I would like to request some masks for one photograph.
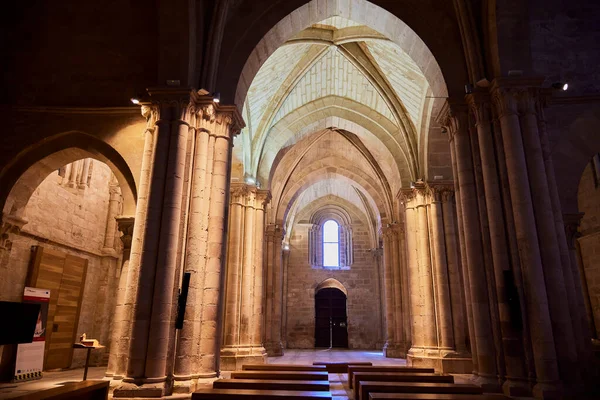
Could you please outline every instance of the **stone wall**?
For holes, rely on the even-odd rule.
[[[104,243],[110,195],[109,191],[112,175],[110,167],[94,159],[90,180],[85,184],[73,187],[57,171],[48,176],[36,190],[30,199],[24,213],[24,218],[28,221],[19,235],[14,237],[8,258],[0,264],[0,300],[21,301],[32,254],[32,246],[40,246],[87,259],[88,263],[77,334],[87,333],[88,337],[99,339],[102,345],[108,345],[112,299],[115,295],[108,292],[108,281],[118,273],[120,241],[116,240],[117,249],[104,249]],[[86,352],[74,351],[72,367],[84,366]],[[100,362],[104,358],[101,352],[96,352],[94,362]]]
[[[581,253],[581,260],[583,263],[596,330],[600,327],[600,187],[596,186],[592,165],[591,162],[586,168],[580,181],[578,197],[579,201],[579,210],[584,213],[579,229],[582,236],[578,240]]]
[[[284,294],[287,286],[287,331],[283,334],[288,348],[314,348],[315,334],[315,310],[314,305],[315,288],[326,279],[333,278],[342,283],[347,290],[348,341],[350,349],[375,349],[381,342],[381,317],[382,307],[379,290],[379,273],[376,260],[371,251],[371,246],[366,223],[352,214],[353,249],[354,261],[349,270],[331,270],[320,268],[311,268],[308,259],[308,235],[311,224],[298,223],[294,226],[290,242],[287,281],[284,285]]]

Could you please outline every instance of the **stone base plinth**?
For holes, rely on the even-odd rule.
[[[383,353],[384,357],[389,358],[406,358],[407,354],[404,346],[400,344],[394,343],[386,343],[383,347]]]
[[[170,387],[168,387],[168,382],[164,380],[156,382],[156,381],[148,379],[139,379],[133,380],[126,378],[122,381],[117,381],[115,385],[112,388],[112,398],[125,399],[154,398],[161,398],[170,393]]]
[[[206,374],[186,376],[175,376],[173,383],[173,389],[172,391],[174,395],[181,394],[189,394],[194,392],[199,388],[207,385],[211,385],[218,377],[216,373]]]
[[[280,356],[284,354],[283,350],[283,346],[281,342],[269,342],[265,343],[265,348],[266,352],[269,357]]]
[[[226,347],[221,350],[220,360],[221,360],[220,366],[222,371],[230,371],[241,370],[243,364],[262,364],[266,363],[267,352],[264,347]]]
[[[537,399],[564,399],[564,389],[562,385],[558,383],[537,383],[533,388],[533,396]]]
[[[406,356],[407,360],[407,365],[417,367],[423,367],[434,368],[436,372],[445,373],[471,374],[473,371],[473,365],[471,355],[467,353],[462,354],[451,351],[439,349],[421,348],[411,348]]]
[[[532,392],[528,382],[524,380],[516,380],[509,378],[502,384],[502,391],[505,395],[513,397],[532,397]]]

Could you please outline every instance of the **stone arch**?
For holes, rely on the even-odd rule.
[[[112,147],[103,141],[91,135],[77,131],[72,131],[59,134],[48,138],[18,154],[0,173],[0,187],[9,189],[0,193],[0,205],[3,211],[3,215],[21,215],[34,191],[50,173],[67,164],[83,158],[93,158],[108,165],[118,180],[123,196],[123,215],[133,216],[135,212],[137,193],[134,178],[127,164],[121,155]]]
[[[348,296],[348,292],[345,286],[339,281],[334,278],[329,278],[324,280],[315,286],[314,291],[315,295],[320,291],[324,289],[333,288],[337,289],[343,292],[346,297]]]

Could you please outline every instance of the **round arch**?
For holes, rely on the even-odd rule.
[[[127,164],[121,155],[113,148],[105,142],[91,135],[77,131],[72,131],[59,134],[48,138],[18,154],[0,173],[0,187],[9,189],[0,193],[0,204],[4,215],[13,215],[20,216],[34,191],[50,173],[69,163],[85,158],[93,158],[108,165],[118,180],[123,196],[123,215],[134,216],[137,198],[137,192],[134,178]]]
[[[333,278],[329,278],[316,285],[315,290],[314,288],[315,295],[320,291],[324,289],[328,289],[330,288],[337,289],[344,293],[346,297],[348,296],[348,292],[344,285],[339,281]]]

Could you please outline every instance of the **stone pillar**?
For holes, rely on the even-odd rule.
[[[229,178],[232,138],[244,124],[235,106],[214,105],[210,97],[178,88],[150,89],[156,121],[152,126],[156,138],[150,148],[146,168],[152,171],[146,175],[143,162],[142,176],[147,176],[147,182],[141,185],[137,211],[144,226],[143,232],[136,231],[133,243],[130,270],[136,281],[135,300],[135,312],[132,319],[127,375],[113,393],[113,397],[157,397],[171,394],[173,387],[171,365],[175,353],[175,378],[182,392],[193,391],[195,377],[216,377],[218,365],[218,312],[221,284],[222,259],[225,230],[224,226]],[[191,312],[186,311],[183,325],[192,328],[180,331],[178,344],[174,341],[175,330],[173,325],[176,300],[175,291],[178,266],[177,250],[184,245],[184,272],[196,268],[190,291],[194,297]],[[183,212],[185,164],[188,144],[197,144],[193,158],[190,212]],[[187,244],[183,243],[182,216],[190,218]],[[189,131],[203,134],[195,140],[188,140]],[[195,258],[203,261],[191,268],[190,263]]]
[[[528,396],[530,392],[527,381],[527,374],[522,356],[524,349],[520,337],[513,327],[507,292],[508,285],[515,286],[511,265],[503,212],[502,207],[502,198],[500,192],[498,170],[496,162],[494,139],[491,131],[490,106],[489,99],[481,93],[466,96],[475,121],[478,139],[488,219],[494,278],[499,316],[499,323],[502,339],[502,347],[505,360],[506,378],[503,388],[505,395]],[[505,282],[508,278],[511,282]]]
[[[525,310],[529,324],[537,382],[533,389],[534,396],[540,398],[555,396],[563,391],[560,380],[549,306],[539,245],[532,196],[528,174],[522,173],[528,170],[520,124],[517,112],[517,100],[515,91],[502,87],[496,81],[492,93],[500,123],[514,219],[516,236],[524,275],[524,290],[527,306]]]
[[[384,287],[382,258],[383,258],[383,248],[375,248],[370,250],[371,255],[373,263],[377,271],[376,288],[378,294],[379,292],[379,301],[381,306],[378,309],[378,318],[380,322],[380,327],[379,334],[380,336],[377,341],[377,347],[382,349],[385,345],[386,334],[385,311],[385,295],[383,287]]]
[[[470,358],[466,345],[466,333],[467,329],[465,317],[465,309],[463,283],[460,261],[458,254],[458,234],[455,221],[456,219],[456,211],[454,201],[454,191],[448,188],[441,191],[443,223],[445,237],[446,255],[447,263],[453,326],[454,348],[459,355],[465,358]]]
[[[116,305],[113,316],[111,332],[110,351],[106,376],[115,379],[122,379],[122,375],[116,375],[125,371],[129,340],[126,336],[128,326],[131,319],[131,308],[126,306],[125,302],[128,283],[128,278],[129,264],[135,217],[121,217],[115,220],[117,224],[119,232],[121,232],[122,250],[121,267],[118,276],[118,285],[116,293]]]
[[[256,364],[265,362],[266,353],[263,344],[263,261],[264,225],[265,207],[269,197],[268,191],[260,190],[256,187],[243,184],[233,184],[231,190],[232,217],[230,221],[230,238],[229,242],[230,252],[228,260],[228,273],[226,286],[227,296],[227,302],[225,310],[225,338],[221,352],[221,368],[228,371],[241,369],[243,364]]]
[[[578,268],[578,273],[577,277],[581,280],[579,284],[582,288],[582,295],[584,302],[585,314],[584,312],[586,326],[584,330],[589,332],[590,337],[598,339],[590,298],[588,286],[583,263],[581,259],[580,248],[578,244],[578,238],[582,236],[579,231],[579,227],[584,213],[577,213],[575,214],[565,214],[563,217],[565,234],[572,264]]]
[[[287,313],[288,315],[287,305],[288,285],[289,283],[288,278],[290,250],[289,245],[284,244],[282,248],[282,269],[283,273],[282,280],[282,306],[281,329],[281,340],[283,349],[287,348]]]
[[[453,326],[453,319],[450,296],[450,289],[448,275],[448,267],[443,219],[442,196],[443,187],[432,186],[429,193],[430,199],[429,212],[431,225],[430,230],[432,237],[432,244],[434,257],[433,268],[433,279],[435,291],[435,304],[437,315],[439,338],[439,347],[442,357],[451,352],[455,349]]]
[[[268,356],[279,356],[283,355],[282,337],[282,322],[283,282],[282,258],[283,254],[282,243],[284,235],[280,225],[276,224],[269,224],[266,229],[267,245],[267,264],[266,311],[265,328],[266,326],[265,339],[265,346]]]
[[[384,356],[389,358],[400,357],[400,349],[397,342],[396,333],[396,318],[398,318],[400,313],[395,300],[396,296],[395,289],[395,276],[400,272],[397,264],[394,264],[394,254],[395,252],[393,248],[397,239],[392,224],[385,224],[382,229],[383,243],[384,287],[385,295],[386,325],[386,341],[383,350]]]
[[[79,175],[77,185],[78,183],[78,188],[83,189],[87,188],[88,182],[88,178],[90,170],[90,167],[92,163],[92,159],[91,158],[87,158],[80,161],[82,161],[82,167],[81,172]]]
[[[570,266],[562,266],[551,199],[541,145],[537,119],[537,111],[538,93],[534,88],[520,92],[519,104],[521,128],[526,158],[533,203],[546,285],[548,291],[553,294],[548,298],[550,310],[550,315],[554,332],[555,346],[562,378],[567,384],[579,386],[581,382],[581,378],[577,364],[578,359],[575,336],[569,308],[569,304],[575,304],[573,290],[567,290],[567,284],[573,285]]]
[[[491,322],[486,276],[484,266],[483,244],[480,228],[480,218],[478,210],[478,204],[468,126],[468,118],[466,109],[458,108],[453,110],[448,110],[446,125],[450,135],[450,143],[454,150],[458,184],[460,188],[460,196],[467,266],[465,271],[468,275],[470,298],[472,311],[473,335],[472,340],[477,359],[478,374],[480,383],[490,391],[499,391],[496,363],[496,355]]]

